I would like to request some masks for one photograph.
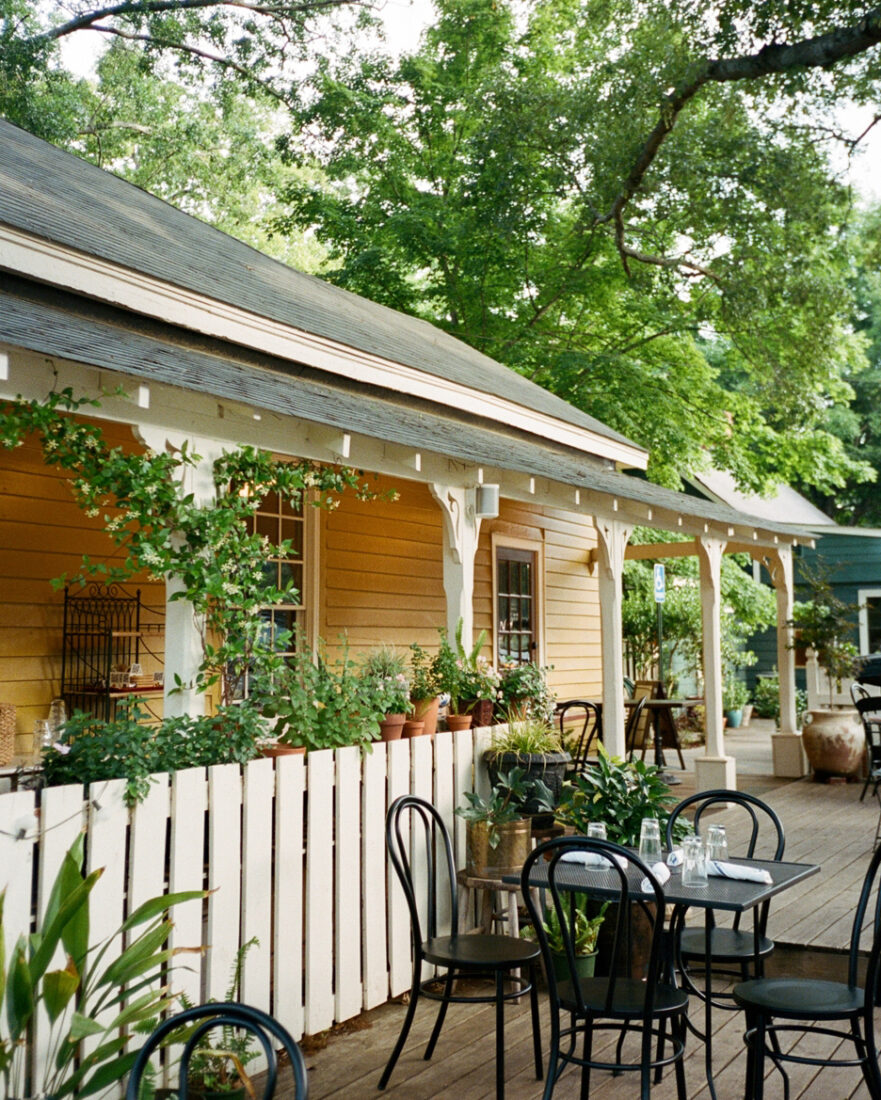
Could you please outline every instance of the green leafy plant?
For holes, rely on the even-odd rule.
[[[491,664],[480,655],[488,634],[483,630],[479,633],[470,650],[466,650],[463,641],[464,621],[460,618],[456,627],[454,643],[450,642],[447,630],[440,627],[440,647],[432,663],[432,673],[440,691],[450,694],[450,713],[455,714],[467,712],[467,705],[476,700],[496,699],[500,680],[499,675]]]
[[[556,808],[556,817],[561,823],[573,826],[578,833],[586,834],[589,822],[605,822],[608,840],[627,846],[635,846],[638,842],[642,820],[646,817],[658,818],[663,833],[669,812],[676,800],[669,787],[661,778],[657,767],[640,760],[626,761],[608,755],[600,745],[597,764],[564,784],[561,798]]]
[[[591,901],[586,894],[574,893],[569,896],[570,911],[566,918],[576,956],[589,956],[596,952],[600,929],[610,902],[604,902],[596,915],[588,916]],[[542,925],[550,950],[553,954],[564,955],[566,950],[560,919],[556,906],[552,903],[547,905]],[[529,940],[536,940],[536,934],[534,928],[528,927],[521,932],[522,937]]]
[[[754,704],[757,717],[773,719],[779,727],[780,715],[779,674],[775,668],[772,675],[762,676],[757,680],[754,692]],[[797,725],[801,725],[808,706],[807,693],[801,689],[796,689],[796,705]]]
[[[107,1088],[127,1074],[138,1053],[137,1034],[148,1034],[173,1001],[162,979],[177,950],[165,947],[173,925],[166,912],[176,904],[206,896],[202,891],[170,894],[148,900],[134,910],[114,934],[98,944],[89,944],[89,895],[102,874],[102,868],[83,875],[84,838],[81,834],[63,858],[36,932],[18,937],[6,965],[3,946],[6,930],[0,935],[0,1064],[5,1097],[35,1095],[59,1100],[68,1095],[87,1096]],[[29,1082],[27,1061],[37,1009],[43,1010],[48,1018],[47,1055],[37,1067],[35,1079]],[[61,969],[49,969],[60,947],[66,959]],[[117,946],[125,936],[129,941],[119,954]],[[84,1039],[92,1040],[87,1050],[81,1045]],[[5,893],[0,895],[0,920]]]
[[[505,729],[494,732],[489,751],[491,753],[517,753],[523,755],[546,755],[563,751],[559,733],[545,721],[538,719],[528,719],[524,721],[510,724]]]
[[[383,646],[367,654],[362,662],[360,674],[366,688],[373,693],[373,706],[380,714],[405,713],[410,710],[410,686],[407,674],[407,664],[405,658],[391,647]]]
[[[522,717],[548,720],[552,717],[556,698],[547,683],[547,677],[553,666],[542,667],[532,662],[503,666],[500,671],[500,680],[498,692],[499,708],[510,720],[514,711],[518,711]]]
[[[740,710],[749,700],[749,692],[746,684],[741,680],[730,677],[725,680],[722,699],[723,711]]]
[[[281,743],[305,748],[309,751],[359,744],[364,745],[379,737],[379,719],[382,712],[376,709],[372,686],[364,680],[357,665],[350,657],[345,643],[338,657],[331,657],[320,638],[314,655],[302,633],[297,636],[295,651],[271,678],[260,678],[254,684],[251,695],[262,714],[275,720],[274,731]]]
[[[209,1093],[229,1093],[244,1087],[250,1097],[257,1095],[245,1068],[259,1053],[254,1047],[256,1036],[251,1030],[224,1025],[220,1028],[220,1041],[210,1039],[213,1031],[208,1031],[195,1048],[189,1062],[187,1078],[188,1090],[194,1095]],[[242,969],[247,952],[260,942],[255,936],[237,949],[230,976],[230,981],[223,1000],[229,1002],[239,1000]],[[199,1020],[190,1027],[175,1031],[168,1039],[168,1045],[186,1043],[193,1033],[205,1021]],[[185,994],[181,994],[181,1003],[186,1010],[195,1006]]]
[[[266,731],[266,723],[252,701],[220,707],[214,715],[169,717],[158,724],[153,723],[141,700],[132,696],[117,703],[115,716],[109,721],[77,711],[67,721],[55,742],[43,754],[43,775],[48,786],[76,783],[89,783],[114,778],[126,779],[124,797],[127,805],[131,806],[142,800],[148,792],[153,774],[224,763],[244,763],[258,755],[257,743]]]
[[[416,643],[411,643],[410,648],[410,701],[417,702],[432,699],[438,695],[439,691],[436,672],[435,663],[426,651]]]
[[[488,833],[489,845],[493,850],[498,847],[501,839],[499,826],[518,820],[522,816],[520,806],[531,799],[536,800],[543,811],[553,812],[552,794],[541,780],[527,780],[525,769],[515,767],[500,775],[487,800],[474,791],[466,791],[464,795],[469,805],[455,809],[456,814],[469,822],[486,822],[489,827]]]
[[[796,603],[789,625],[795,627],[797,635],[794,645],[811,647],[816,653],[818,662],[826,671],[829,682],[831,706],[834,692],[840,692],[843,680],[854,675],[860,667],[859,651],[851,640],[855,629],[854,618],[860,606],[843,601],[835,594],[827,572],[818,567],[813,570],[804,569],[803,580],[810,592],[810,600]]]

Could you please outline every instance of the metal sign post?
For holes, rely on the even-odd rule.
[[[663,694],[665,678],[664,674],[663,651],[663,605],[666,595],[665,566],[657,562],[654,566],[654,595],[657,606],[657,633],[659,658],[658,659],[658,676],[661,690]]]

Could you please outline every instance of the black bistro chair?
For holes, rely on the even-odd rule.
[[[257,1082],[263,1087],[257,1090],[257,1096],[269,1100],[274,1096],[279,1076],[277,1051],[280,1047],[286,1054],[292,1071],[294,1091],[291,1095],[287,1082],[283,1084],[284,1095],[291,1100],[308,1100],[308,1086],[304,1060],[298,1045],[283,1026],[263,1011],[237,1002],[214,1002],[190,1008],[168,1018],[153,1031],[139,1052],[129,1076],[125,1100],[138,1100],[144,1075],[152,1054],[176,1032],[186,1027],[187,1037],[179,1063],[178,1082],[174,1088],[180,1100],[186,1100],[188,1095],[187,1076],[190,1060],[197,1047],[210,1030],[231,1028],[252,1033],[267,1062],[267,1069]]]
[[[550,1004],[551,1038],[548,1071],[542,1100],[550,1100],[559,1077],[568,1063],[582,1066],[581,1097],[589,1096],[591,1069],[639,1072],[642,1100],[650,1098],[652,1072],[675,1063],[677,1096],[685,1100],[686,1088],[683,1064],[688,994],[663,980],[664,892],[648,867],[628,850],[606,841],[575,836],[555,838],[534,849],[524,865],[520,887],[540,944],[547,978]],[[589,892],[591,879],[615,895],[605,921],[615,923],[607,976],[575,978],[573,875],[579,879],[577,890]],[[629,977],[631,905],[639,906],[645,915],[649,945],[645,980]],[[545,912],[553,907],[561,930],[569,977],[559,981],[544,928]],[[593,1057],[594,1033],[611,1030],[620,1033],[614,1061]],[[608,869],[586,870],[562,857],[571,855],[607,858]],[[622,1061],[623,1042],[628,1035],[639,1040],[639,1054],[633,1061]],[[540,910],[531,888],[540,884],[532,879],[534,869],[542,879],[546,876],[544,911]],[[631,895],[647,878],[653,902]],[[611,857],[620,856],[629,861],[629,868],[623,868]],[[671,1024],[671,1039],[665,1040],[665,1023]],[[659,1052],[653,1057],[652,1047],[657,1043]]]
[[[625,729],[625,755],[628,760],[635,759],[636,753],[644,743],[648,733],[648,724],[649,712],[646,708],[649,696],[641,696],[638,701],[630,710]]]
[[[595,749],[598,742],[602,741],[602,708],[592,701],[573,699],[558,704],[556,710],[562,742],[566,746],[567,726],[574,726],[577,732],[574,739],[568,740],[568,750],[572,758],[571,763],[567,765],[567,777],[580,773],[596,763]],[[582,725],[578,731],[578,723]]]
[[[879,795],[879,784],[881,784],[881,695],[871,695],[857,682],[851,685],[851,694],[865,733],[866,742],[867,774],[860,797],[860,802],[864,799],[870,783],[873,785],[873,795],[881,802]],[[879,838],[878,834],[881,830],[881,822],[879,822],[879,830],[876,830],[876,843]]]
[[[875,1036],[874,1017],[881,977],[881,897],[878,893],[877,882],[881,851],[879,847],[873,855],[863,883],[853,923],[846,982],[819,981],[813,978],[767,978],[750,980],[734,987],[734,1000],[745,1011],[747,1028],[744,1037],[748,1051],[745,1090],[746,1100],[763,1100],[766,1054],[784,1076],[785,1094],[788,1098],[788,1080],[784,1067],[786,1062],[823,1066],[860,1067],[871,1100],[881,1100],[881,1080]],[[853,1043],[853,1058],[818,1057],[787,1044],[785,1054],[778,1039],[781,1033],[831,1037]],[[863,989],[858,984],[857,973],[861,938],[864,928],[871,928],[873,937]],[[854,1084],[848,1079],[846,1091],[849,1096]],[[824,1095],[834,1095],[830,1088]]]
[[[496,1097],[500,1100],[504,1097],[504,1003],[529,992],[531,1003],[536,1078],[542,1078],[542,1061],[536,980],[538,973],[539,949],[535,944],[519,938],[495,934],[459,933],[457,883],[449,835],[439,812],[429,803],[413,795],[400,796],[390,807],[387,816],[387,843],[390,857],[405,894],[410,915],[413,958],[413,974],[408,1009],[397,1041],[377,1087],[385,1088],[406,1041],[420,996],[440,1001],[439,1011],[423,1058],[431,1059],[450,1003],[496,1003]],[[424,859],[424,880],[427,892],[425,903],[426,925],[423,929],[416,880],[410,864],[411,832],[413,847]],[[469,995],[453,991],[456,979],[491,978],[494,982],[494,992]],[[438,935],[438,900],[445,895],[449,898],[451,935]],[[446,974],[422,980],[423,962],[443,969]],[[528,982],[519,975],[521,968],[529,970]],[[440,992],[431,987],[442,984]]]
[[[683,816],[691,817],[696,832],[700,832],[701,824],[710,824],[708,811],[737,807],[749,821],[746,843],[730,854],[747,858],[783,859],[785,836],[782,824],[774,810],[760,799],[744,792],[719,789],[694,794],[678,804],[668,818],[666,838],[668,849],[672,848],[675,823]],[[740,914],[736,914],[731,927],[712,928],[711,956],[713,973],[746,979],[762,976],[764,961],[773,951],[774,943],[765,935],[770,903],[766,901],[753,912],[754,926],[745,929],[740,927]],[[690,977],[691,967],[705,967],[706,926],[685,927],[687,907],[676,908],[671,924],[673,940],[673,957],[684,987],[691,993],[703,998],[706,992]],[[713,1006],[732,1009],[736,1008],[729,993],[714,993]],[[706,917],[713,925],[713,912],[709,910]],[[705,813],[709,818],[701,822]]]

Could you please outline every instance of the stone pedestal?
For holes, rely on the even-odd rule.
[[[771,734],[772,748],[773,770],[775,777],[788,778],[800,778],[808,773],[808,764],[800,733],[780,733]]]
[[[695,758],[696,784],[697,791],[720,789],[737,790],[735,761],[733,757],[725,756],[704,756]]]

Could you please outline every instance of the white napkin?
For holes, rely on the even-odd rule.
[[[713,860],[707,860],[707,873],[711,875],[733,879],[768,884],[773,884],[773,879],[767,870],[738,865],[723,861]]]
[[[588,867],[601,868],[609,865],[609,860],[605,857],[595,852],[573,850],[565,853],[560,856],[560,861],[571,862],[581,864]],[[613,857],[622,869],[626,869],[628,865],[628,861],[625,857],[614,854]]]
[[[670,877],[671,872],[668,866],[662,862],[657,862],[651,866],[652,873],[659,884],[663,885]],[[653,888],[647,876],[641,880],[640,888],[644,893],[652,892]]]
[[[668,867],[673,868],[681,866],[684,860],[683,851],[681,847],[676,847],[668,854],[666,862]]]

